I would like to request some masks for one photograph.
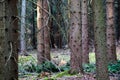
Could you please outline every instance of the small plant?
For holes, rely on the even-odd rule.
[[[84,71],[85,72],[91,73],[89,72],[94,73],[96,69],[95,64],[85,64],[83,65]]]
[[[120,72],[120,61],[118,61],[118,62],[114,64],[115,63],[112,63],[108,65],[108,69],[110,73],[115,73]]]
[[[45,71],[46,72],[58,72],[60,70],[56,67],[58,66],[55,66],[52,62],[48,61],[46,61],[40,65],[37,65],[36,69],[37,67],[36,71],[37,69],[37,72]]]

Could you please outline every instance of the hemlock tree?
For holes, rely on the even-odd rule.
[[[84,64],[89,63],[89,45],[88,40],[89,42],[88,33],[88,7],[87,9],[88,0],[82,0],[81,4],[82,2],[81,6],[82,10],[82,63]]]
[[[48,6],[48,2],[47,1],[49,0],[38,0],[37,3],[37,27],[38,31],[37,36],[37,48],[38,52],[37,56],[38,60],[38,64],[40,64],[45,61],[48,60],[50,60],[50,42],[49,44],[50,40],[50,35],[49,37],[50,34],[48,25],[49,21],[49,11],[47,10],[49,10]]]
[[[94,24],[95,22],[94,26],[95,24],[94,28],[95,42],[95,48],[96,62],[96,79],[99,80],[109,80],[107,65],[108,65],[107,54],[106,38],[106,33],[105,18],[105,14],[104,10],[105,12],[104,7],[105,7],[104,4],[104,0],[93,0],[94,2]]]
[[[75,73],[74,72],[76,73],[81,72],[82,73],[83,72],[82,65],[82,53],[81,55],[82,51],[82,48],[81,43],[82,45],[81,39],[82,41],[81,28],[81,15],[80,4],[80,0],[69,0],[70,2],[70,23],[69,38],[69,45],[71,52],[71,56],[70,54],[71,58],[70,61],[71,73]]]
[[[108,58],[109,62],[112,62],[113,63],[117,61],[116,52],[116,47],[115,42],[116,44],[115,40],[116,42],[115,37],[115,26],[114,19],[115,21],[114,10],[114,0],[106,0],[106,8],[107,18],[106,23],[107,21],[107,50]]]

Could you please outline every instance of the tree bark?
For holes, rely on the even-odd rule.
[[[43,15],[41,7],[42,7],[42,0],[38,0],[37,3],[37,27],[38,31],[37,36],[37,45],[38,55],[37,53],[38,64],[41,64],[44,60],[44,35],[43,22]]]
[[[82,53],[81,55],[82,51],[82,45],[81,47],[82,42],[81,39],[82,41],[81,28],[81,15],[80,4],[80,0],[70,0],[70,23],[69,38],[69,46],[71,50],[71,56],[70,54],[71,58],[70,61],[71,73],[75,73],[73,72],[77,73],[79,72],[82,73],[83,72],[82,65]]]
[[[84,64],[89,63],[89,45],[88,40],[89,42],[88,33],[88,10],[87,6],[88,2],[87,0],[82,0],[82,63]]]
[[[6,51],[6,57],[5,55],[6,59],[6,64],[5,62],[6,68],[6,72],[7,76],[6,80],[14,80],[18,79],[18,21],[17,14],[18,16],[17,9],[17,0],[13,0],[9,1],[7,0],[6,9],[7,10],[6,13],[8,15],[6,21],[6,29],[8,29],[8,32],[5,33],[7,33],[6,36],[6,38],[7,36],[6,41],[8,45],[7,44],[8,49]]]
[[[5,45],[6,47],[5,42],[5,23],[4,19],[5,13],[5,2],[0,2],[0,80],[5,80]]]
[[[94,28],[95,38],[95,51],[96,55],[95,53],[96,57],[96,80],[109,80],[108,71],[107,67],[108,65],[107,56],[106,52],[107,53],[106,38],[106,33],[105,18],[104,6],[105,7],[103,4],[104,4],[104,0],[94,0],[94,20],[95,24]]]
[[[43,21],[44,29],[44,49],[45,53],[44,51],[45,59],[50,60],[50,31],[49,24],[49,20],[50,16],[49,18],[49,13],[46,12],[49,12],[49,6],[48,2],[49,4],[48,0],[44,0],[43,3],[44,12],[43,10],[43,16],[44,20],[43,18],[44,23]]]
[[[20,38],[21,40],[20,41],[21,47],[21,51],[20,49],[21,54],[26,55],[27,54],[26,49],[26,43],[25,34],[25,30],[26,24],[25,26],[26,22],[25,24],[26,11],[26,0],[22,0],[21,14],[21,27]]]
[[[118,11],[117,14],[117,30],[116,28],[117,34],[117,45],[120,45],[120,15],[119,17],[120,11],[120,0],[117,0],[118,5],[117,10]]]
[[[114,10],[114,0],[106,0],[106,6],[107,18],[107,22],[106,20],[107,24],[107,51],[109,63],[111,62],[114,63],[117,61],[116,53],[116,49],[115,42],[116,44],[115,39],[115,26],[114,19],[115,21]]]

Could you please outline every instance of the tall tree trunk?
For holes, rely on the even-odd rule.
[[[8,29],[8,32],[6,31],[7,34],[6,35],[7,39],[6,37],[7,46],[6,53],[5,59],[6,57],[6,64],[5,62],[6,68],[6,80],[14,80],[18,79],[18,63],[17,65],[18,61],[18,25],[17,10],[17,0],[13,0],[9,1],[7,0],[6,7],[6,11],[7,9],[6,13],[7,17],[6,22],[6,29]]]
[[[113,62],[113,63],[117,61],[116,53],[116,49],[115,42],[116,44],[115,39],[115,26],[114,19],[115,21],[114,10],[114,0],[106,0],[106,6],[107,18],[107,22],[106,20],[107,24],[107,50],[108,58],[109,62]]]
[[[38,31],[37,36],[37,45],[38,55],[37,53],[38,64],[41,64],[44,60],[44,31],[43,27],[44,29],[43,24],[43,15],[41,7],[42,7],[42,1],[44,0],[38,0],[37,3],[37,27]]]
[[[83,59],[82,63],[84,64],[89,63],[89,45],[88,40],[89,42],[88,33],[88,15],[87,11],[88,13],[88,8],[87,7],[88,1],[86,0],[82,0],[82,7],[81,5],[82,9],[82,61]]]
[[[107,64],[108,60],[107,62],[107,56],[106,52],[107,53],[106,38],[106,30],[105,21],[105,17],[104,6],[105,8],[104,4],[104,0],[94,0],[94,13],[95,11],[94,16],[94,23],[95,21],[94,31],[95,35],[94,33],[95,37],[95,46],[96,60],[96,79],[99,80],[109,80],[108,71],[107,67],[108,63]]]
[[[26,44],[25,33],[25,29],[26,25],[24,24],[26,24],[25,20],[26,12],[26,0],[22,0],[21,14],[21,30],[20,34],[21,32],[20,37],[21,41],[20,39],[21,49],[21,54],[26,54]]]
[[[6,47],[5,41],[6,43],[5,38],[5,21],[4,23],[5,19],[4,21],[5,11],[5,2],[0,2],[0,80],[5,80],[5,47],[6,49],[5,45]]]
[[[117,15],[117,25],[118,23],[117,30],[117,42],[119,46],[120,44],[120,15],[119,17],[120,11],[120,0],[117,0],[118,6],[117,12],[118,10]]]
[[[36,4],[32,3],[32,12],[33,10],[32,15],[32,43],[33,49],[36,49],[36,31],[35,22],[34,18],[35,20],[35,12],[34,7],[35,9],[35,5]],[[31,0],[33,1],[35,0]]]
[[[82,73],[83,72],[82,65],[82,53],[81,55],[82,51],[82,45],[81,47],[82,42],[81,39],[82,41],[81,28],[81,15],[80,4],[80,0],[70,0],[70,11],[71,9],[70,14],[70,25],[69,40],[69,46],[71,50],[71,56],[70,63],[71,69],[71,73],[81,72]]]
[[[44,51],[45,59],[50,60],[50,31],[49,24],[49,20],[50,16],[49,18],[49,13],[46,12],[49,12],[49,6],[48,2],[49,4],[48,0],[43,0],[43,9],[44,7],[43,15],[43,19],[44,33]]]

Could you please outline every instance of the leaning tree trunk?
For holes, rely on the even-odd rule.
[[[74,73],[81,72],[81,74],[83,70],[82,67],[82,57],[81,59],[82,53],[81,55],[82,48],[81,43],[82,45],[81,39],[82,41],[81,28],[81,15],[80,4],[80,0],[70,0],[70,23],[69,38],[69,46],[71,50],[71,56],[70,63],[71,69],[71,73],[72,73],[76,72]]]
[[[6,47],[5,41],[6,43],[5,38],[5,32],[6,34],[5,29],[5,22],[4,18],[5,14],[5,2],[0,2],[0,80],[5,80],[5,47],[6,49],[5,45]]]
[[[48,0],[43,0],[43,9],[44,7],[43,14],[43,20],[44,34],[44,53],[45,57],[44,55],[45,59],[50,60],[50,33],[49,20],[50,16],[49,18],[49,6],[48,2],[49,4]]]
[[[26,0],[22,0],[21,14],[21,27],[20,38],[21,40],[20,41],[21,47],[21,51],[20,49],[21,53],[21,54],[26,55],[27,55],[26,49],[26,45],[25,34],[25,24],[27,23],[25,23],[26,9]]]
[[[95,46],[96,60],[96,79],[99,80],[109,80],[107,65],[108,65],[107,57],[107,53],[106,38],[106,30],[105,21],[105,17],[104,6],[105,8],[104,4],[104,0],[93,0],[94,2],[94,13],[95,11],[94,16],[94,20],[95,24],[94,28],[95,42]]]
[[[37,37],[37,45],[38,55],[37,53],[38,64],[41,64],[44,60],[44,30],[43,27],[44,29],[43,24],[43,14],[42,9],[44,9],[40,7],[42,7],[42,4],[43,0],[38,0],[37,3],[37,30],[38,28]]]
[[[88,1],[86,0],[82,0],[82,7],[81,5],[82,9],[82,63],[84,64],[89,63],[89,45],[88,40],[89,42],[88,33],[88,15],[87,11],[88,13],[88,8],[87,7]]]
[[[6,28],[7,30],[8,28],[8,33],[6,29],[6,31],[7,34],[6,35],[7,48],[6,51],[6,57],[5,55],[6,61],[5,65],[6,67],[6,75],[7,73],[6,77],[7,76],[5,80],[17,80],[18,78],[18,21],[17,14],[18,16],[17,11],[17,0],[11,0],[9,1],[7,0],[6,9],[7,10],[6,13],[7,17],[6,22]]]
[[[114,19],[115,21],[114,10],[114,0],[106,0],[106,6],[107,18],[107,22],[106,20],[107,24],[107,50],[108,58],[109,62],[112,62],[113,63],[117,61],[116,52],[116,47],[115,42],[116,44],[115,39],[115,26]]]

